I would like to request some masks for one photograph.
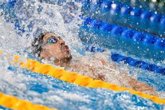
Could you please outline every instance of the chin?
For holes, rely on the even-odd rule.
[[[72,58],[71,54],[68,55],[64,58],[67,59],[69,62]]]

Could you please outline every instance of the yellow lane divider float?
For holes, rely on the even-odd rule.
[[[17,97],[7,95],[0,92],[0,105],[6,108],[8,108],[14,110],[56,110],[54,109],[53,109],[46,107],[42,105],[34,104],[28,101],[23,100],[16,98]]]
[[[71,83],[76,84],[80,86],[94,88],[102,88],[111,90],[116,91],[122,92],[123,91],[127,91],[132,94],[139,96],[143,98],[148,99],[158,104],[165,104],[165,99],[160,98],[157,96],[150,95],[142,92],[136,91],[132,89],[118,86],[118,85],[113,84],[105,82],[100,80],[96,80],[91,78],[87,76],[82,75],[75,72],[70,72],[65,70],[61,68],[57,68],[51,65],[47,64],[43,64],[37,61],[30,59],[28,59],[24,62],[20,60],[19,56],[15,55],[13,59],[13,63],[16,64],[16,63],[20,65],[21,67],[31,71],[34,72],[41,74],[48,75],[61,80]]]
[[[45,106],[37,104],[34,104],[30,102],[25,100],[19,99],[16,97],[4,94],[0,92],[0,106],[2,106],[9,109],[16,110],[56,110],[58,109],[50,108],[49,108]],[[0,55],[4,52],[0,50]],[[15,61],[16,61],[18,57],[15,57]]]

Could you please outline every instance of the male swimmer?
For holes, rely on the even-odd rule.
[[[140,82],[133,78],[129,76],[127,72],[121,71],[119,69],[114,63],[110,62],[104,56],[103,58],[101,54],[101,59],[99,55],[100,54],[96,55],[86,56],[78,58],[72,58],[72,56],[68,46],[66,45],[64,40],[58,35],[49,32],[49,33],[42,34],[42,35],[35,39],[33,43],[32,42],[33,53],[38,55],[41,58],[49,61],[50,59],[56,65],[63,67],[68,70],[78,72],[87,76],[92,77],[92,78],[101,80],[116,84],[122,86],[134,89],[135,90],[147,93],[152,95],[156,95],[155,91],[153,88],[146,84],[142,82]]]

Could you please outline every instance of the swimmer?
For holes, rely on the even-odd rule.
[[[81,73],[82,74],[93,78],[122,86],[129,88],[131,88],[135,90],[147,93],[152,95],[156,95],[154,88],[153,88],[146,84],[142,82],[137,81],[136,79],[129,76],[127,72],[122,70],[122,71],[112,62],[108,61],[108,58],[104,57],[104,55],[100,55],[103,53],[99,53],[96,55],[90,55],[77,58],[72,58],[71,52],[69,48],[65,43],[65,42],[59,35],[52,33],[48,32],[48,33],[43,34],[34,40],[33,44],[32,42],[33,53],[37,55],[42,59],[50,61],[53,61],[54,64],[58,66],[64,67],[67,71],[68,70]]]

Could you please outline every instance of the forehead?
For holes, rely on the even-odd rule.
[[[53,36],[56,37],[58,37],[58,35],[53,33],[46,33],[43,38],[43,41],[47,41],[47,39]]]

